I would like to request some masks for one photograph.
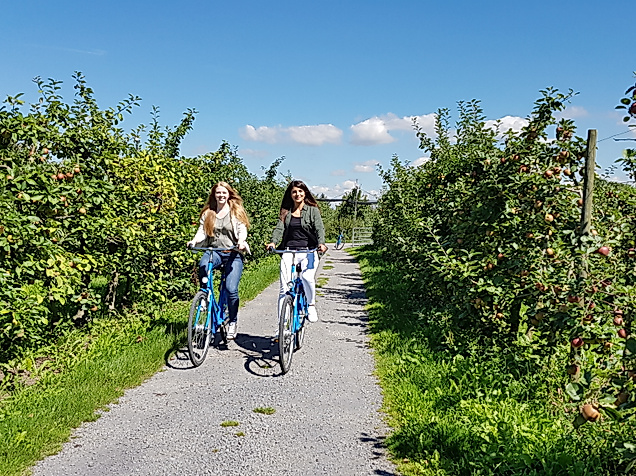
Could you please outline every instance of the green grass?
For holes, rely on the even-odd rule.
[[[276,412],[276,411],[274,408],[270,407],[258,407],[253,410],[254,414],[255,413],[270,415]]]
[[[462,347],[448,345],[454,332],[449,326],[449,310],[436,303],[417,302],[412,296],[408,281],[401,277],[401,268],[370,249],[358,249],[353,252],[360,263],[367,289],[368,306],[377,373],[383,390],[385,411],[393,431],[385,442],[404,476],[495,475],[602,475],[617,474],[616,451],[609,447],[605,435],[613,423],[587,424],[576,432],[572,425],[574,413],[566,413],[572,409],[559,389],[564,385],[562,368],[557,357],[552,368],[537,368],[525,359],[522,348],[500,349],[468,344]],[[633,427],[625,433],[626,441],[633,441]]]
[[[123,395],[124,390],[138,385],[158,371],[174,351],[183,345],[189,302],[168,304],[162,311],[149,316],[133,312],[123,317],[95,322],[90,329],[73,332],[48,348],[41,349],[38,355],[27,356],[15,364],[15,368],[28,369],[32,385],[18,385],[16,389],[4,390],[5,398],[0,401],[0,476],[20,476],[38,460],[59,451],[63,443],[69,439],[72,430],[83,422],[97,420],[100,411]],[[240,292],[242,306],[279,277],[279,259],[272,257],[252,267],[246,267],[241,281]]]
[[[238,421],[228,420],[230,421],[225,421],[220,424],[221,427],[234,427],[239,426],[239,422]]]
[[[323,287],[328,283],[329,279],[330,278],[324,277],[318,277],[316,280],[316,288],[318,289]]]
[[[324,265],[323,265],[322,269],[325,270],[329,270],[335,268],[333,267],[335,266],[326,264]]]

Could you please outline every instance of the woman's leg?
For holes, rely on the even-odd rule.
[[[315,281],[315,274],[318,266],[317,251],[312,253],[307,253],[301,260],[302,278],[304,290],[307,300],[308,305],[314,305],[316,292],[315,291],[316,286]]]
[[[208,264],[211,258],[211,252],[206,250],[200,260],[198,272],[199,282],[201,282],[202,278],[207,276],[207,270]]]
[[[284,298],[289,288],[288,283],[293,277],[291,273],[292,257],[292,253],[286,253],[281,255],[280,268],[280,283],[278,305],[277,323],[279,317]]]
[[[224,254],[223,259],[226,278],[225,286],[227,291],[228,303],[228,307],[230,323],[236,323],[238,314],[239,304],[239,291],[238,293],[239,284],[243,269],[243,258],[241,254],[236,252],[233,252],[229,254]]]

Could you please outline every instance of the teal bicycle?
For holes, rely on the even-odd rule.
[[[191,361],[196,368],[201,365],[206,357],[210,346],[218,334],[222,343],[227,344],[227,328],[229,321],[229,316],[227,310],[227,291],[225,287],[225,273],[221,271],[218,294],[218,301],[215,297],[213,281],[214,274],[212,258],[208,264],[207,275],[201,279],[202,286],[195,295],[190,308],[187,333],[188,339],[188,350]],[[235,249],[213,248],[197,248],[193,247],[189,250],[196,251],[227,252]]]
[[[336,243],[334,247],[336,250],[340,250],[344,247],[345,241],[344,231],[342,230],[341,230],[338,236]]]
[[[282,373],[285,374],[290,370],[294,352],[298,350],[302,347],[304,339],[306,318],[308,310],[308,305],[301,277],[302,271],[301,263],[294,264],[296,253],[313,253],[316,249],[309,250],[269,250],[272,252],[278,254],[292,253],[291,279],[288,283],[288,290],[285,295],[284,300],[279,313],[279,330],[278,334],[279,356]]]

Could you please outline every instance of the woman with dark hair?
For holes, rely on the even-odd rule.
[[[281,205],[279,220],[273,232],[271,242],[266,246],[273,249],[279,242],[278,249],[302,250],[316,248],[323,254],[327,249],[325,242],[325,232],[318,204],[305,183],[299,180],[293,180],[288,186],[284,194]],[[318,255],[315,251],[310,253],[297,253],[295,257],[296,263],[301,262],[303,284],[308,304],[308,320],[315,323],[318,319],[315,304],[315,275],[318,264]],[[283,254],[280,266],[279,312],[287,289],[287,284],[291,278],[289,274],[292,263],[292,254]]]
[[[229,340],[236,337],[239,302],[238,288],[243,269],[243,253],[250,253],[249,247],[246,241],[249,224],[249,220],[243,206],[243,202],[240,196],[228,183],[221,181],[213,186],[200,215],[200,225],[194,238],[186,244],[190,247],[234,248],[234,251],[221,252],[217,251],[206,251],[199,262],[199,280],[207,276],[208,262],[212,260],[214,270],[223,268],[226,276],[225,286],[228,293],[228,301],[229,323],[227,336]]]

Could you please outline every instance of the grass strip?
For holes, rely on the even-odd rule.
[[[20,389],[0,403],[0,439],[3,443],[0,449],[0,476],[15,476],[24,474],[37,461],[60,450],[63,443],[68,440],[73,429],[85,421],[93,421],[99,417],[100,412],[122,395],[125,389],[135,387],[158,371],[172,352],[183,345],[189,302],[169,304],[157,317],[151,319],[146,316],[130,316],[103,322],[92,328],[84,340],[92,344],[85,346],[83,358],[74,357],[73,366],[60,373],[47,373],[34,385]],[[245,269],[240,286],[241,305],[252,299],[279,277],[279,259],[273,256]]]
[[[394,432],[385,441],[402,475],[409,476],[491,475],[617,475],[616,452],[607,447],[605,433],[609,428],[588,424],[577,432],[572,425],[574,413],[568,414],[568,401],[558,390],[563,384],[558,360],[552,368],[535,368],[524,356],[521,349],[499,349],[467,343],[459,348],[448,345],[452,330],[447,327],[449,310],[438,303],[419,302],[399,264],[394,264],[377,250],[359,249],[350,251],[359,261],[367,291],[372,345],[384,398],[384,408]],[[627,431],[624,441],[630,441]]]

